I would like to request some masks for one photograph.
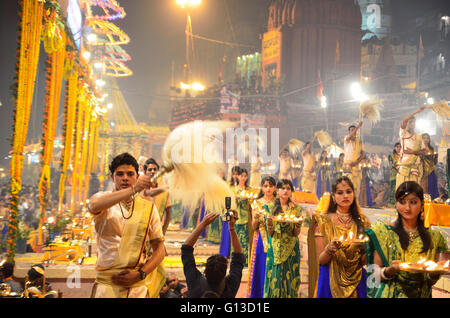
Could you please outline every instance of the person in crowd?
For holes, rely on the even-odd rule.
[[[440,275],[431,273],[412,273],[401,270],[400,263],[415,263],[424,259],[439,262],[441,252],[448,252],[448,245],[440,232],[425,227],[423,219],[424,207],[424,195],[422,187],[416,181],[407,181],[399,185],[395,193],[396,207],[398,215],[393,225],[386,224],[380,221],[375,223],[365,232],[370,239],[366,246],[367,262],[372,268],[371,272],[375,279],[368,286],[368,296],[374,298],[430,298],[432,294],[432,287],[440,277]]]
[[[367,156],[365,154],[364,157],[360,163],[361,171],[361,188],[359,196],[358,201],[360,205],[365,207],[369,207],[373,206],[372,194],[369,170],[371,169],[371,164]]]
[[[147,298],[153,288],[152,281],[153,274],[165,256],[164,237],[157,208],[153,203],[141,197],[140,192],[151,187],[151,180],[150,176],[138,174],[139,165],[134,157],[126,152],[114,157],[109,167],[110,176],[114,183],[114,190],[110,191],[97,193],[89,199],[88,210],[93,216],[97,238],[98,256],[96,267],[97,276],[92,291],[92,297],[99,298]],[[152,249],[152,255],[148,257],[150,248]],[[159,287],[158,293],[155,297],[159,296]]]
[[[248,174],[246,169],[241,168],[239,172],[238,179],[238,184],[233,188],[236,198],[236,203],[238,215],[238,219],[236,222],[235,227],[242,247],[243,253],[246,259],[246,267],[248,263],[248,257],[249,243],[250,233],[249,224],[251,227],[251,209],[250,200],[247,198],[242,196],[242,191],[251,191],[251,189],[248,185]]]
[[[172,206],[169,193],[166,188],[159,188],[159,184],[157,180],[157,182],[151,184],[151,189],[147,189],[142,192],[143,197],[152,201],[155,205],[159,213],[160,218],[162,225],[163,234],[165,235],[171,220],[172,214]],[[144,174],[152,178],[156,175],[160,167],[156,160],[152,158],[148,158],[144,163],[143,168]]]
[[[184,284],[180,283],[179,279],[177,277],[174,273],[169,273],[167,277],[167,282],[169,287],[178,297],[179,298],[183,298],[185,297],[187,292],[187,288]]]
[[[391,170],[389,179],[390,187],[389,205],[394,207],[395,203],[396,178],[398,173],[399,168],[398,164],[400,159],[401,145],[401,143],[397,142],[394,146],[393,153],[389,155],[389,161]]]
[[[241,168],[238,166],[233,166],[231,170],[230,186],[234,186],[238,185],[239,182],[238,177],[240,173]]]
[[[52,286],[50,284],[45,278],[45,270],[43,264],[34,264],[27,273],[24,292],[24,296],[27,298],[55,298],[58,296],[58,292],[53,290]]]
[[[325,150],[321,152],[321,153],[318,164],[316,194],[319,199],[325,192],[330,192],[330,167],[331,169],[330,163],[327,156],[328,154],[326,150]]]
[[[398,163],[399,169],[396,178],[396,189],[403,183],[406,181],[413,181],[420,183],[422,173],[421,172],[421,165],[420,156],[425,155],[427,151],[422,146],[422,138],[420,134],[416,134],[415,131],[416,120],[414,116],[426,109],[427,106],[423,106],[414,112],[404,117],[401,123],[400,132],[400,137],[401,147],[400,158]]]
[[[315,168],[316,164],[314,156],[311,151],[313,141],[306,143],[302,152],[303,167],[302,172],[301,185],[302,191],[313,192],[316,190],[316,186],[317,176],[315,171],[316,167]]]
[[[344,148],[345,152],[344,161],[344,176],[347,176],[351,181],[354,186],[355,196],[357,199],[359,196],[362,176],[361,175],[360,163],[364,156],[364,152],[362,143],[360,138],[357,138],[358,129],[359,131],[364,123],[360,120],[357,125],[351,125],[348,129],[348,134],[344,140]]]
[[[10,292],[11,293],[19,294],[23,292],[23,290],[19,282],[17,282],[14,278],[14,264],[11,262],[5,262],[1,265],[0,270],[0,283],[6,284],[9,286]]]
[[[283,179],[277,182],[277,198],[275,201],[273,209],[267,216],[266,220],[269,246],[267,251],[266,272],[266,277],[264,285],[264,298],[297,298],[300,285],[300,259],[299,236],[301,228],[301,222],[291,222],[277,221],[278,216],[293,217],[297,218],[302,217],[302,208],[292,201],[293,183],[289,180]]]
[[[383,183],[386,182],[388,183],[389,181],[390,175],[391,169],[390,171],[390,166],[389,162],[388,157],[386,154],[382,154],[382,162],[381,166],[383,171],[383,180],[382,178]]]
[[[263,298],[264,292],[265,271],[268,245],[268,236],[266,228],[266,215],[271,213],[273,210],[276,194],[276,180],[271,176],[266,176],[261,181],[261,189],[257,200],[252,205],[252,215],[253,241],[249,261],[249,268],[247,298]]]
[[[167,282],[166,280],[160,291],[160,298],[182,298],[172,290],[169,286]]]
[[[188,298],[235,298],[240,286],[242,277],[242,273],[245,263],[245,257],[242,252],[242,248],[235,228],[235,223],[237,219],[237,211],[232,210],[233,215],[229,222],[229,229],[231,242],[233,249],[230,266],[229,274],[227,276],[228,259],[220,254],[213,255],[208,258],[205,266],[204,275],[197,269],[194,256],[194,247],[200,235],[205,229],[209,225],[221,215],[215,213],[208,213],[205,217],[189,236],[185,241],[181,248],[181,257],[183,264],[183,269],[188,290],[187,295]]]
[[[363,266],[365,262],[364,246],[359,243],[352,243],[353,239],[359,238],[370,225],[368,219],[363,215],[356,198],[354,187],[350,179],[344,176],[336,180],[332,187],[331,197],[327,207],[313,215],[308,234],[309,290],[309,297],[318,298],[366,298],[366,272]]]
[[[422,136],[423,146],[426,151],[426,153],[421,156],[422,168],[423,173],[421,180],[421,185],[424,190],[424,192],[430,195],[432,199],[440,197],[438,186],[438,181],[437,176],[436,167],[438,160],[438,156],[436,151],[431,142],[431,138],[429,134],[425,133]]]
[[[344,158],[345,154],[344,153],[340,153],[338,159],[335,164],[334,174],[333,183],[338,179],[343,176],[344,168]]]

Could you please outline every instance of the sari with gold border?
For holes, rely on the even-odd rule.
[[[127,269],[137,270],[144,264],[147,258],[147,253],[149,237],[149,232],[153,230],[151,225],[152,215],[154,212],[154,205],[153,203],[138,196],[135,200],[134,212],[130,219],[126,220],[124,225],[120,242],[117,253],[112,266],[106,269],[101,270],[97,270],[96,283],[103,285],[102,297],[107,298],[128,298],[135,288],[142,287],[147,287],[147,297],[151,296],[155,297],[155,290],[158,290],[158,298],[159,292],[161,286],[154,286],[154,276],[157,275],[157,269],[148,275],[145,279],[140,281],[129,287],[118,286],[113,283],[111,277]],[[93,293],[95,297],[95,289]],[[158,239],[163,240],[163,238]]]

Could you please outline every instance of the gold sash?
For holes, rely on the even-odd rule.
[[[161,193],[155,197],[155,204],[159,213],[160,219],[161,220],[162,220],[164,213],[164,211],[166,210],[167,200],[168,202],[169,193],[168,192],[164,192],[162,193]]]
[[[112,282],[111,277],[126,269],[133,270],[138,269],[145,259],[145,248],[146,242],[149,236],[150,226],[150,222],[153,211],[154,204],[140,197],[135,197],[135,203],[134,212],[131,218],[126,220],[118,250],[114,263],[111,268],[97,272],[96,282],[103,284],[107,286],[105,294],[105,298],[126,298],[130,288],[145,286],[149,286],[151,282],[152,274],[147,275],[146,279],[140,281],[129,287],[125,287],[116,285]]]

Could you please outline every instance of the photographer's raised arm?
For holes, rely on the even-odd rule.
[[[237,212],[234,210],[230,210],[233,212],[233,216],[232,216],[230,221],[229,222],[229,229],[230,233],[231,243],[234,253],[238,253],[242,254],[242,247],[240,243],[239,238],[236,232],[235,227],[235,223],[238,218],[237,217]]]
[[[203,219],[200,224],[199,224],[185,241],[184,244],[193,247],[197,241],[199,237],[205,228],[213,222],[216,218],[220,216],[220,214],[214,213],[208,213]]]

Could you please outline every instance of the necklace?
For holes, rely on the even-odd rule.
[[[122,207],[122,202],[119,203],[119,206],[121,211],[122,217],[126,220],[130,219],[132,217],[134,210],[134,204],[135,202],[133,198],[131,210],[131,214],[127,217],[125,217]],[[129,208],[128,206],[127,210]]]
[[[347,225],[353,221],[353,220],[350,214],[342,213],[341,213],[338,211],[336,211],[336,214],[338,219],[342,224]]]
[[[411,242],[417,237],[419,232],[418,231],[417,226],[416,228],[411,230],[407,229],[405,229],[405,231],[408,235],[409,237],[409,241]]]

